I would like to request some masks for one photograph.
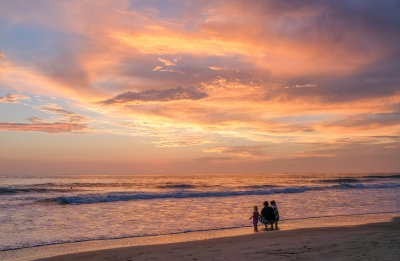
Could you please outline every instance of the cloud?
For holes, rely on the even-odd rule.
[[[300,143],[324,142],[347,138],[349,142],[339,144],[344,151],[367,136],[397,136],[399,127],[400,81],[398,73],[400,66],[400,7],[396,1],[320,1],[316,0],[304,1],[255,0],[251,2],[242,0],[202,1],[177,1],[166,5],[151,1],[39,1],[0,1],[0,31],[4,37],[1,48],[6,54],[0,52],[0,85],[17,93],[57,96],[57,101],[78,103],[80,108],[101,113],[105,128],[110,133],[143,136],[153,150],[155,146],[175,147],[190,146],[195,158],[214,152],[233,160],[250,161],[278,158],[282,155],[300,160],[321,156],[323,160],[333,159],[327,155],[341,155],[342,151],[328,152],[298,147]],[[2,129],[77,132],[77,128],[89,128],[89,118],[52,105],[33,108],[54,114],[50,121],[32,117],[29,123],[2,123]],[[201,150],[207,141],[223,140],[228,145]],[[248,146],[235,145],[277,143],[281,145],[278,152],[260,145]],[[133,119],[134,126],[128,127],[115,126],[124,119]],[[12,96],[0,97],[0,102],[14,103],[20,101]],[[205,156],[204,162],[224,161]],[[187,88],[170,86],[197,86]]]
[[[202,163],[208,163],[212,162],[219,163],[234,162],[235,158],[233,157],[202,157],[195,160]]]
[[[389,113],[363,114],[355,115],[351,115],[338,120],[327,121],[320,124],[321,128],[333,129],[337,132],[349,132],[360,131],[365,132],[369,130],[376,130],[388,128],[392,129],[397,126],[400,126],[400,112],[393,112]]]
[[[198,145],[208,142],[203,139],[199,137],[169,137],[171,138],[166,138],[153,142],[159,147],[174,147],[191,146]]]
[[[268,92],[267,100],[273,97],[282,97],[288,99],[303,97],[305,101],[318,99],[330,102],[346,102],[366,97],[389,96],[398,91],[399,81],[397,76],[400,65],[398,61],[400,40],[400,33],[394,29],[400,26],[400,20],[398,14],[400,7],[393,1],[389,1],[382,5],[380,1],[340,1],[339,5],[336,1],[290,1],[283,3],[279,1],[253,1],[251,6],[245,1],[223,1],[206,23],[202,25],[202,29],[215,37],[247,42],[247,44],[263,48],[263,56],[243,58],[256,67],[252,72],[268,72],[269,77],[265,80],[282,83],[282,86],[294,86],[300,82],[316,84],[319,88],[294,88],[283,93],[279,90],[264,87]]]
[[[56,134],[57,133],[65,133],[69,132],[87,130],[89,129],[87,125],[85,124],[69,123],[65,122],[43,123],[36,123],[36,121],[35,121],[31,123],[0,123],[0,130],[9,131],[39,131]]]
[[[176,54],[190,54],[202,56],[203,55],[214,55],[218,56],[238,54],[244,55],[248,55],[256,53],[261,53],[254,46],[252,51],[251,46],[241,42],[225,40],[216,38],[206,38],[201,34],[188,34],[179,31],[173,30],[163,27],[153,27],[150,31],[135,34],[124,32],[114,33],[110,36],[120,43],[136,49],[143,54],[171,55]]]
[[[182,128],[186,130],[187,134],[192,135],[194,130],[200,130],[213,135],[220,135],[224,141],[234,137],[262,143],[269,142],[286,142],[290,143],[305,141],[311,142],[327,140],[331,137],[371,135],[376,135],[380,132],[390,135],[396,135],[396,121],[388,119],[383,120],[384,116],[380,113],[393,113],[400,101],[400,97],[394,96],[390,98],[383,97],[347,102],[330,103],[318,100],[305,100],[300,98],[286,99],[278,98],[265,101],[265,91],[257,85],[243,84],[241,82],[221,80],[200,87],[208,94],[207,99],[193,100],[183,100],[179,102],[139,102],[134,104],[124,103],[120,106],[111,108],[120,110],[122,115],[129,115],[139,122],[146,122],[153,125],[155,133],[165,127],[157,123],[167,124],[168,128],[175,129]],[[371,125],[367,122],[361,124],[349,119],[358,115],[363,115],[376,123]],[[169,140],[174,133],[162,133],[163,140]],[[294,88],[298,89],[316,89],[314,88]]]
[[[369,148],[370,152],[374,150],[370,148],[380,148],[381,152],[378,153],[388,153],[387,150],[399,148],[399,136],[356,136],[351,138],[349,137],[345,138],[333,139],[324,141],[307,143],[299,143],[297,150],[293,152],[283,156],[282,158],[330,158],[341,157],[345,156],[349,154],[357,154],[370,153],[364,149]]]
[[[41,109],[41,110],[53,113],[55,113],[65,118],[67,122],[76,122],[78,123],[83,121],[87,121],[88,119],[87,117],[70,111],[64,109],[57,106],[58,105],[50,104],[52,105],[42,106],[38,108]]]
[[[99,102],[99,104],[107,105],[116,104],[121,104],[135,101],[146,102],[163,102],[185,100],[197,100],[205,98],[209,95],[202,91],[197,88],[192,87],[188,88],[178,87],[170,89],[162,90],[155,90],[153,89],[145,91],[139,92],[126,92],[119,95],[111,99]]]
[[[296,84],[291,86],[287,86],[283,87],[286,89],[293,88],[314,88],[318,86],[315,84],[307,83],[305,84]]]
[[[19,100],[30,100],[31,98],[27,96],[14,94],[8,94],[5,96],[0,97],[0,103],[19,103]]]
[[[217,71],[223,70],[223,68],[211,66],[208,67],[210,70]]]
[[[293,154],[294,157],[300,158],[305,157],[303,158],[311,157],[315,158],[322,157],[320,158],[329,157],[335,157],[336,155],[337,154],[327,152],[311,151],[306,151],[304,152],[298,152]]]
[[[264,151],[265,147],[264,145],[257,145],[253,146],[221,146],[203,149],[203,151],[208,152],[215,152],[221,154],[227,154],[239,157],[246,157],[263,158],[268,157],[268,154]]]
[[[318,86],[315,84],[297,84],[293,87],[298,88],[313,88]]]
[[[158,58],[158,61],[162,62],[164,65],[169,66],[175,66],[176,64],[166,59]]]
[[[220,143],[224,141],[198,136],[188,136],[189,131],[185,130],[181,132],[177,131],[172,132],[170,128],[166,126],[164,131],[159,130],[152,134],[149,135],[158,136],[162,138],[153,142],[158,147],[173,147],[194,146],[203,144],[214,143]]]
[[[0,123],[0,130],[11,131],[38,131],[50,133],[54,134],[63,133],[70,133],[81,134],[81,132],[75,132],[78,131],[86,131],[90,130],[87,117],[64,109],[63,109],[53,104],[51,105],[38,107],[38,109],[48,112],[57,114],[57,115],[61,116],[61,119],[57,121],[50,121],[46,120],[36,117],[31,117],[28,119],[31,123]]]
[[[47,96],[52,95],[65,98],[69,98],[74,99],[78,98],[74,90],[70,88],[65,88],[64,85],[57,82],[35,69],[34,66],[30,66],[29,63],[25,64],[21,64],[21,61],[17,62],[8,60],[2,61],[0,59],[0,85],[4,86],[17,92],[33,94],[34,96],[41,95]]]
[[[229,1],[212,1],[182,4],[178,12],[167,7],[153,6],[137,2],[129,4],[125,1],[114,1],[113,5],[106,1],[64,2],[15,3],[11,2],[3,3],[0,7],[2,17],[11,22],[11,31],[19,26],[29,25],[34,28],[45,32],[38,44],[25,49],[24,56],[6,55],[20,64],[29,65],[35,71],[58,83],[63,89],[72,91],[75,96],[83,96],[92,102],[95,96],[105,97],[103,91],[120,88],[121,92],[133,83],[137,90],[162,89],[180,84],[197,85],[211,80],[225,68],[231,68],[229,77],[237,78],[244,82],[256,79],[288,86],[311,82],[321,88],[298,88],[315,90],[295,90],[282,93],[266,84],[260,87],[269,92],[267,97],[303,97],[310,100],[316,98],[334,101],[352,100],[367,96],[393,94],[397,87],[399,33],[396,29],[400,23],[397,15],[399,6],[389,0],[383,4],[378,1],[342,1],[338,4],[334,1],[292,1],[285,3],[278,1],[253,1],[251,6],[245,1]],[[176,66],[183,74],[178,76],[175,70],[166,70],[153,63],[156,59],[166,66]],[[369,84],[364,82],[371,73],[380,83]],[[182,58],[178,64],[174,59],[157,57],[161,54]],[[43,10],[57,19],[51,19],[42,15]],[[31,10],[29,15],[22,13],[22,9]],[[165,15],[171,12],[176,15]]]

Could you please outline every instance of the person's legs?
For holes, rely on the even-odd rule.
[[[278,229],[278,220],[275,221],[275,227],[277,231]]]

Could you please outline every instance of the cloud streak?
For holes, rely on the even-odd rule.
[[[42,106],[38,108],[44,111],[57,114],[65,118],[66,121],[72,123],[78,123],[83,122],[88,120],[88,117],[69,111],[59,107],[57,105],[51,104],[52,105]]]
[[[40,123],[0,123],[0,130],[7,131],[23,131],[34,132],[39,131],[53,134],[66,133],[76,131],[81,131],[89,129],[87,125],[83,124],[71,123],[63,122],[59,122],[49,123],[44,122]]]
[[[8,94],[5,96],[0,97],[0,103],[19,103],[20,100],[30,100],[31,98],[27,96],[24,95]]]
[[[36,132],[39,131],[53,134],[68,133],[73,133],[78,134],[85,133],[81,131],[88,131],[92,129],[88,126],[89,119],[85,116],[81,115],[61,108],[55,105],[48,105],[39,107],[40,110],[47,112],[54,113],[62,117],[62,119],[58,121],[52,121],[44,120],[40,118],[36,117],[32,117],[28,119],[31,123],[0,123],[0,130],[7,131],[32,132]]]
[[[206,152],[215,152],[221,154],[226,154],[238,157],[243,157],[248,158],[246,157],[257,158],[268,158],[268,154],[264,151],[265,147],[264,145],[257,145],[253,146],[221,146],[204,149],[202,149]]]
[[[122,104],[132,102],[164,102],[184,100],[197,100],[205,98],[209,95],[202,91],[197,88],[192,87],[188,88],[178,87],[170,89],[162,90],[157,90],[153,89],[145,91],[139,92],[126,92],[119,95],[113,98],[99,102],[99,104],[106,105],[118,104]]]

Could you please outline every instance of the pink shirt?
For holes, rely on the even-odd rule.
[[[259,216],[259,212],[253,212],[253,224],[257,224],[258,222]]]

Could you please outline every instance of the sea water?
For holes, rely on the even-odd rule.
[[[175,234],[192,231],[204,231],[251,226],[250,218],[255,204],[261,209],[264,201],[276,200],[278,206],[281,220],[296,220],[300,223],[318,217],[352,216],[363,218],[359,214],[400,212],[400,174],[361,174],[355,175],[311,174],[307,175],[281,174],[207,174],[203,175],[78,175],[38,177],[22,177],[0,176],[0,250],[4,251],[12,249],[44,245],[91,240]]]

